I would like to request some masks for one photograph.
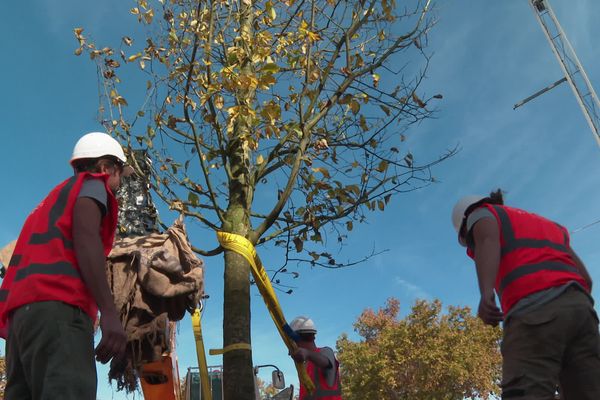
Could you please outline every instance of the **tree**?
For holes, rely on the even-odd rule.
[[[262,399],[268,399],[279,392],[279,390],[275,388],[272,384],[268,384],[264,381],[261,378],[257,377],[257,383],[259,394],[259,398]]]
[[[415,0],[397,9],[393,0],[155,0],[139,0],[131,12],[146,29],[139,41],[135,35],[124,36],[119,48],[97,46],[78,28],[74,31],[79,44],[76,54],[87,52],[97,64],[101,83],[101,121],[108,130],[131,146],[146,148],[155,163],[150,182],[156,194],[172,208],[210,228],[242,235],[256,245],[271,242],[285,250],[285,263],[271,276],[275,285],[299,275],[286,270],[288,261],[303,262],[328,268],[345,267],[327,251],[319,251],[330,236],[342,243],[357,222],[364,222],[367,211],[383,211],[393,196],[432,183],[431,166],[449,156],[453,150],[430,162],[418,163],[413,154],[401,148],[409,129],[430,115],[433,101],[442,95],[427,96],[417,93],[429,60],[423,48],[433,22],[429,14],[429,0]],[[224,251],[224,303],[223,344],[250,343],[250,290],[249,265],[235,252]],[[250,400],[253,386],[251,351],[229,351],[223,356],[225,399]],[[144,75],[146,96],[133,110],[124,80],[134,75],[126,67]],[[211,257],[223,252],[222,247],[210,250],[193,247],[198,254]],[[132,78],[128,81],[134,86],[139,80]]]
[[[447,314],[442,314],[442,304],[437,300],[430,302],[420,300],[416,302],[408,316],[401,320],[397,319],[399,308],[399,301],[391,297],[384,308],[375,311],[368,309],[361,314],[353,327],[363,339],[355,343],[344,334],[337,342],[341,367],[343,392],[345,400],[370,399],[403,400],[407,399],[416,400],[435,399],[439,400],[486,399],[498,394],[501,371],[501,356],[499,351],[500,329],[486,326],[472,314],[468,307],[449,307]]]

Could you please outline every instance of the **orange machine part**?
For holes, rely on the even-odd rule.
[[[140,377],[143,395],[145,400],[181,400],[178,366],[176,358],[169,355],[163,355],[161,360],[142,365]]]

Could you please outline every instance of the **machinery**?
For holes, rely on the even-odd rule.
[[[514,105],[513,110],[521,106],[564,82],[568,82],[593,133],[598,145],[600,145],[600,103],[593,87],[586,73],[550,5],[548,0],[528,0],[529,3],[559,63],[564,75],[564,77],[550,85]]]

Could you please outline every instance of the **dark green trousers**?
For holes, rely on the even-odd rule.
[[[49,301],[29,304],[21,307],[13,312],[10,319],[8,338],[6,344],[6,353],[7,385],[5,391],[5,400],[96,400],[97,379],[94,354],[93,323],[89,316],[79,309],[61,302]]]
[[[503,366],[502,399],[511,400],[553,400],[556,387],[560,385],[562,400],[600,400],[600,338],[597,315],[589,298],[582,292],[572,287],[557,298],[533,311],[510,318],[504,327],[504,337],[501,348],[503,356]]]

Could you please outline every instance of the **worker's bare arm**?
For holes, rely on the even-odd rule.
[[[102,241],[100,235],[100,230],[102,215],[100,209],[94,200],[85,196],[77,199],[74,209],[73,218],[73,236],[74,248],[83,281],[98,305],[101,314],[100,325],[102,332],[102,338],[96,350],[96,354],[98,361],[105,363],[114,357],[120,357],[124,352],[126,344],[126,335],[121,324],[108,284],[105,269],[105,258]]]

